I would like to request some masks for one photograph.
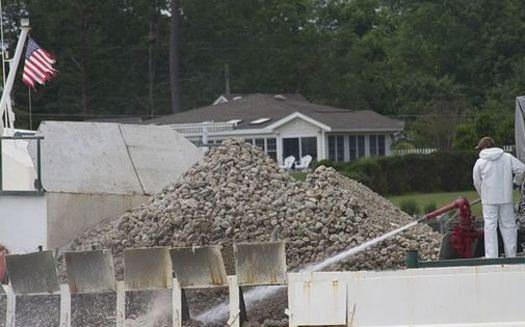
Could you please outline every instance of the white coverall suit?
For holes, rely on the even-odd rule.
[[[505,254],[506,257],[515,257],[517,249],[517,227],[514,213],[512,192],[513,190],[513,175],[521,176],[525,170],[525,165],[511,154],[505,153],[502,149],[495,147],[480,150],[479,158],[476,162],[473,169],[473,177],[474,185],[481,198],[483,212],[484,224],[485,258],[498,258],[498,245],[497,230],[498,224],[503,239]]]

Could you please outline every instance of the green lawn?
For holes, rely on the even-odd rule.
[[[405,200],[414,199],[419,206],[421,212],[424,208],[428,204],[432,203],[436,204],[436,207],[439,208],[446,205],[450,203],[456,199],[461,196],[465,197],[471,202],[476,201],[479,197],[476,191],[465,191],[463,192],[437,193],[416,194],[412,194],[397,196],[392,196],[387,198],[397,206],[399,206]],[[479,203],[472,206],[473,214],[477,217],[482,217],[481,211],[481,206]],[[515,191],[514,194],[514,199],[516,202],[519,198],[519,192]]]

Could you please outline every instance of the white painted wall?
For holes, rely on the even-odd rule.
[[[36,251],[40,244],[44,249],[48,248],[47,237],[47,221],[46,196],[22,195],[0,195],[0,243],[4,244],[10,253],[23,253]]]
[[[117,218],[128,210],[134,208],[147,201],[148,196],[140,195],[81,194],[47,192],[43,195],[0,195],[0,244],[6,245],[10,253],[23,253],[36,251],[39,245],[51,249],[61,247],[91,228],[103,221]]]
[[[322,129],[300,118],[296,118],[282,125],[275,129],[276,134],[278,135],[277,144],[277,154],[278,162],[282,163],[284,159],[283,156],[282,139],[286,138],[309,137],[317,137],[317,144],[318,158],[323,154],[323,150]],[[300,158],[296,158],[297,160]]]
[[[504,326],[525,326],[525,318],[522,299],[525,292],[525,264],[507,265],[413,269],[379,272],[364,271],[354,272],[334,272],[288,273],[288,298],[290,318],[290,326],[307,325],[350,325],[355,327],[446,326],[464,327],[471,326],[497,327]]]
[[[303,137],[312,136],[318,136],[321,130],[320,128],[306,121],[299,118],[296,118],[276,128],[275,131],[280,134],[281,137],[292,137],[305,136]]]

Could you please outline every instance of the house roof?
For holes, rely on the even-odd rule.
[[[200,123],[206,121],[220,122],[237,121],[237,129],[244,129],[265,128],[295,113],[299,113],[330,127],[331,131],[367,131],[374,130],[399,131],[403,129],[403,122],[384,116],[370,110],[356,111],[315,104],[308,101],[301,95],[295,94],[276,95],[266,94],[243,95],[235,100],[231,99],[227,102],[211,105],[148,120],[143,123],[160,125],[173,124]],[[257,120],[263,121],[257,124],[249,124]],[[262,118],[270,118],[265,120]]]

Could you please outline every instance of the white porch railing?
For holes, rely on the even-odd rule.
[[[435,148],[416,148],[414,149],[400,149],[392,150],[391,153],[393,155],[399,155],[418,154],[430,154],[437,151],[437,149]]]
[[[430,154],[437,151],[437,148],[417,148],[413,149],[399,149],[391,150],[391,154],[394,155],[398,155],[419,154]],[[514,152],[515,148],[515,145],[505,145],[501,148],[506,152]]]
[[[236,126],[236,123],[224,122],[203,122],[205,123],[185,124],[178,124],[168,125],[173,129],[178,132],[182,134],[204,134],[216,132],[229,131],[233,130]]]

